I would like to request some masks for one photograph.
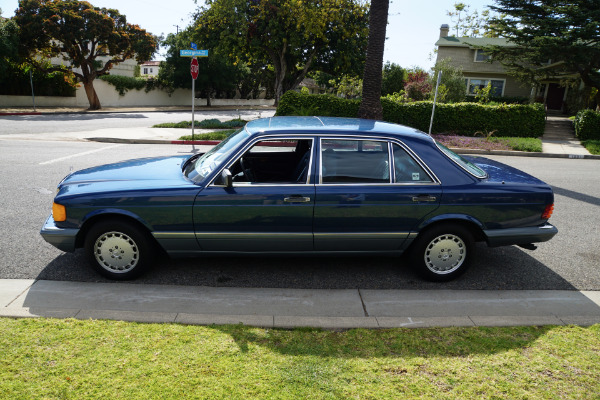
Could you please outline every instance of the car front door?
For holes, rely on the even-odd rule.
[[[406,239],[421,220],[439,206],[441,194],[441,185],[430,171],[403,145],[382,139],[321,138],[319,148],[319,169],[314,218],[314,231],[315,251],[392,251],[401,249]]]
[[[194,203],[194,221],[197,239],[203,251],[250,252],[313,251],[313,234],[312,229],[315,194],[315,186],[311,179],[314,140],[310,138],[278,137],[256,141],[235,160],[227,165],[226,169],[232,176],[232,186],[226,185],[218,179],[199,193]]]

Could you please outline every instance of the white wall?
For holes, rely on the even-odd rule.
[[[153,90],[147,93],[143,90],[129,90],[124,96],[120,96],[113,85],[98,79],[93,82],[102,107],[171,106],[191,106],[192,98],[192,93],[190,89],[178,89],[170,96],[162,90]],[[89,104],[83,85],[80,84],[75,97],[65,97],[35,96],[35,104],[39,107],[67,107],[88,108]],[[266,105],[270,106],[274,105],[274,100],[211,99],[211,105],[216,106]],[[29,96],[0,96],[0,107],[32,107],[32,98]],[[195,99],[196,106],[206,106],[206,99]]]

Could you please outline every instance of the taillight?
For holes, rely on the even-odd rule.
[[[541,217],[542,219],[549,220],[552,215],[554,208],[554,204],[548,204],[545,208],[545,209]]]

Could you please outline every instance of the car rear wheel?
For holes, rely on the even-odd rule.
[[[135,278],[149,268],[155,256],[148,234],[134,225],[126,222],[115,220],[107,220],[95,224],[87,234],[85,242],[85,251],[89,262],[95,270],[107,278],[117,280],[126,280]]]
[[[474,247],[474,242],[472,234],[465,227],[449,224],[435,226],[424,232],[416,239],[411,252],[411,261],[416,270],[423,278],[433,281],[448,281],[453,279],[464,273],[468,268],[470,264]]]

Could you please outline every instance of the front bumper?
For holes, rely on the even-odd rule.
[[[525,244],[543,242],[547,241],[553,238],[558,232],[557,228],[550,224],[546,223],[545,225],[534,227],[515,228],[491,230],[484,230],[484,234],[486,235],[488,245],[492,247]]]
[[[80,229],[66,229],[57,227],[51,214],[41,229],[40,233],[47,242],[59,249],[66,252],[73,252],[75,249],[76,237]]]

